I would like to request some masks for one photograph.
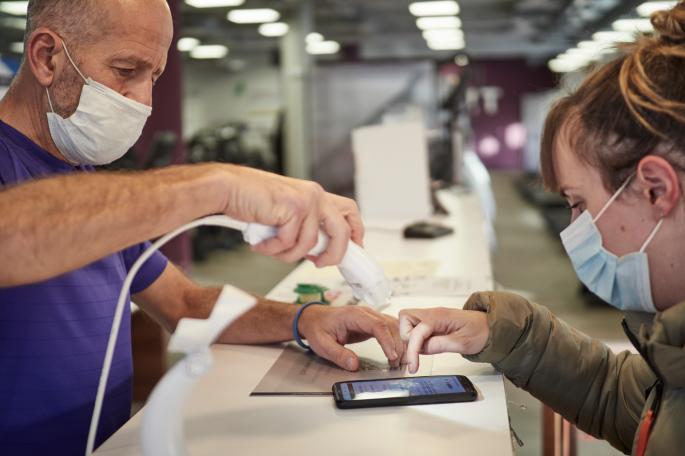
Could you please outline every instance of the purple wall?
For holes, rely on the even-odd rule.
[[[545,66],[529,66],[524,59],[511,59],[507,60],[475,60],[468,67],[468,81],[472,109],[471,115],[476,151],[488,168],[522,170],[523,147],[525,143],[525,130],[522,125],[521,106],[522,96],[527,93],[549,90],[556,85],[556,76]],[[484,99],[485,94],[499,91],[499,96],[489,98],[496,99],[496,111],[492,110],[494,103],[488,104]]]
[[[164,74],[158,81],[153,91],[153,112],[136,147],[142,153],[138,160],[142,161],[152,142],[154,135],[157,131],[170,130],[177,134],[178,138],[182,138],[182,62],[181,55],[177,48],[177,42],[181,29],[180,0],[168,0],[174,19],[174,39],[169,52],[167,66]],[[190,238],[186,235],[182,235],[169,243],[163,250],[165,254],[174,262],[185,270],[189,269],[191,261],[191,247]],[[186,158],[184,141],[179,141],[175,155],[175,163],[184,163]]]

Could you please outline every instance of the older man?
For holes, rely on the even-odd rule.
[[[122,155],[137,139],[150,112],[152,86],[162,74],[172,37],[172,22],[167,4],[162,0],[30,0],[24,59],[15,81],[0,106],[0,185],[8,186],[54,174],[70,174],[5,191],[17,199],[2,215],[13,223],[0,222],[0,234],[13,240],[10,258],[3,249],[5,283],[20,285],[36,279],[42,282],[0,290],[0,454],[76,454],[83,451],[98,378],[116,299],[127,271],[148,244],[134,244],[206,213],[225,213],[240,219],[279,226],[279,236],[255,249],[290,262],[303,257],[314,244],[320,226],[332,237],[330,249],[316,260],[320,266],[339,262],[349,237],[360,243],[363,229],[354,202],[323,192],[317,185],[247,169],[222,165],[179,167],[131,175],[94,175],[89,171]],[[391,362],[398,363],[403,350],[395,322],[389,317],[365,309],[332,309],[313,305],[304,313],[298,329],[317,353],[352,371],[358,367],[358,358],[341,344],[376,336]],[[146,262],[132,286],[135,301],[171,331],[182,316],[207,316],[220,290],[196,286],[159,253]],[[270,343],[290,340],[296,306],[262,300],[256,308],[233,324],[219,340],[228,343]],[[130,331],[127,314],[117,344],[97,441],[102,442],[128,419],[131,394],[131,360]],[[36,225],[35,210],[43,216]],[[16,268],[6,266],[16,258]]]

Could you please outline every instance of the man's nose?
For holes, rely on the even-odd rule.
[[[128,91],[125,95],[126,97],[144,105],[152,107],[152,91],[153,85],[152,80],[144,83],[142,82],[137,84]]]

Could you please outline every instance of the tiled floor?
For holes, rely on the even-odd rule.
[[[555,313],[579,329],[593,336],[608,340],[622,340],[623,336],[620,327],[621,314],[606,307],[590,307],[582,301],[578,293],[578,284],[573,271],[558,240],[548,232],[538,211],[523,200],[513,188],[514,175],[496,172],[493,176],[493,186],[498,205],[496,225],[499,247],[493,259],[495,278],[504,288],[521,290],[533,295],[536,301],[547,306]],[[275,260],[253,254],[246,248],[240,248],[230,252],[214,252],[207,261],[193,266],[193,277],[200,282],[210,284],[230,283],[256,293],[266,293],[292,269],[293,265],[285,265]],[[516,451],[519,456],[541,456],[541,405],[533,397],[509,384],[507,388],[512,425],[526,445]],[[578,455],[587,456],[620,454],[604,443],[581,438]]]

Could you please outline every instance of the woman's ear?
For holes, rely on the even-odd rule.
[[[26,63],[30,68],[32,74],[41,86],[48,87],[52,85],[56,72],[56,61],[55,57],[62,52],[62,47],[61,40],[58,35],[45,27],[41,27],[32,33],[26,45],[24,58]]]
[[[681,200],[682,194],[682,190],[678,174],[670,163],[662,157],[654,155],[648,155],[641,159],[638,165],[636,175],[636,184],[638,184],[640,191],[648,200],[655,210],[657,216],[660,218],[668,216]]]

